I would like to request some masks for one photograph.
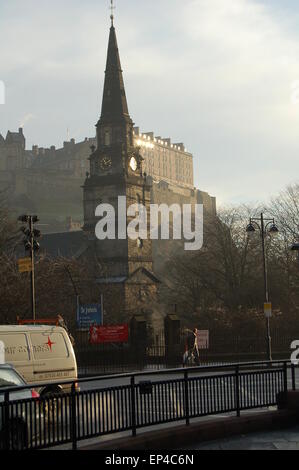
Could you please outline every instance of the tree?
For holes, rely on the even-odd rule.
[[[204,232],[204,248],[194,254],[185,253],[177,257],[172,256],[168,261],[165,271],[168,281],[169,290],[177,297],[177,302],[183,301],[190,308],[194,309],[214,304],[218,304],[228,308],[235,309],[240,305],[246,303],[251,306],[256,304],[256,296],[252,296],[253,288],[257,283],[259,272],[256,268],[258,255],[256,244],[250,244],[245,230],[248,219],[249,208],[244,207],[221,210],[216,218],[205,219]]]
[[[233,328],[237,331],[252,328],[264,328],[263,304],[264,300],[264,286],[261,240],[258,229],[253,237],[249,238],[246,229],[250,217],[256,217],[262,212],[269,212],[276,217],[277,207],[265,208],[258,207],[252,208],[243,205],[220,210],[217,217],[204,220],[204,248],[195,254],[186,254],[169,257],[165,270],[167,284],[163,292],[163,297],[168,304],[177,304],[180,315],[187,324],[194,324],[200,320],[201,325],[223,328]],[[295,324],[295,315],[298,303],[298,290],[294,289],[295,271],[289,248],[290,237],[282,229],[276,240],[266,235],[266,243],[270,297],[275,311],[273,322],[282,322],[282,313],[285,324],[291,321]],[[295,213],[297,201],[294,191],[288,192],[291,196],[288,206],[290,214],[287,226],[288,232],[294,234],[296,227]],[[290,201],[294,204],[292,208]]]
[[[276,197],[272,199],[268,210],[275,218],[279,228],[279,235],[277,243],[275,245],[275,252],[270,253],[269,259],[271,284],[273,285],[272,294],[276,300],[278,292],[280,295],[279,302],[283,311],[289,315],[294,315],[298,314],[299,307],[299,268],[298,261],[294,255],[290,250],[290,246],[294,241],[299,239],[299,183],[289,186]]]
[[[0,256],[11,251],[13,251],[16,245],[20,239],[20,234],[18,230],[17,222],[11,218],[9,210],[7,204],[7,192],[3,190],[0,194]]]

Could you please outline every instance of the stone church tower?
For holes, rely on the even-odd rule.
[[[135,240],[129,239],[126,234],[122,239],[118,239],[118,196],[126,196],[126,206],[141,203],[149,210],[149,205],[151,201],[151,182],[142,171],[142,158],[133,141],[133,123],[129,114],[113,18],[110,31],[104,87],[101,116],[96,126],[97,132],[97,148],[91,147],[92,153],[90,157],[90,172],[84,184],[84,231],[88,236],[90,250],[99,266],[97,283],[103,285],[105,309],[109,318],[110,311],[119,310],[120,318],[125,321],[135,314],[142,314],[148,318],[152,315],[156,304],[156,294],[158,279],[154,276],[152,266],[152,244],[148,233],[148,238]],[[95,214],[97,206],[107,203],[115,208],[116,220],[116,239],[99,241],[95,235],[95,229],[99,219]],[[131,222],[129,217],[127,223]]]

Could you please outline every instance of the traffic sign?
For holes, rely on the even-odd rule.
[[[29,272],[31,272],[32,269],[31,258],[29,257],[25,258],[22,258],[18,260],[18,268],[20,273]]]
[[[268,303],[264,303],[264,311],[266,318],[268,318],[272,317],[272,303],[270,302],[266,302]]]
[[[92,326],[96,325],[98,326],[102,324],[103,320],[102,321],[103,315],[102,308],[101,304],[91,304],[87,305],[77,305],[77,324],[79,329],[88,329]]]

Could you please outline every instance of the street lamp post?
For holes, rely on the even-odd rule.
[[[246,230],[248,234],[253,234],[256,232],[256,228],[260,231],[262,244],[263,269],[264,283],[264,299],[265,303],[269,303],[268,277],[267,265],[267,261],[265,241],[267,234],[274,235],[278,234],[278,229],[275,223],[274,218],[265,218],[263,213],[261,213],[260,217],[256,218],[252,217]],[[270,328],[270,316],[268,315],[266,319],[267,339],[267,353],[269,361],[272,361],[271,333]]]
[[[35,290],[35,270],[34,255],[35,251],[39,250],[39,243],[35,240],[41,236],[41,232],[34,228],[34,224],[39,221],[37,216],[33,215],[23,215],[18,218],[20,222],[28,224],[28,228],[23,226],[20,230],[24,233],[25,237],[23,241],[25,250],[30,252],[31,266],[30,278],[31,282],[31,303],[32,319],[36,321],[36,313]]]

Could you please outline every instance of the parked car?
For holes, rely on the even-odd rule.
[[[26,386],[27,384],[13,366],[6,364],[1,364],[0,367],[0,448],[8,447],[13,450],[20,450],[27,447],[27,438],[30,431],[29,426],[33,424],[32,428],[39,429],[38,423],[41,417],[41,411],[39,408],[38,403],[31,407],[29,400],[34,399],[39,400],[39,395],[36,391],[31,389],[17,390],[9,393],[8,423],[6,422],[5,397],[5,392],[11,388]]]
[[[17,371],[29,385],[38,383],[42,385],[37,389],[41,396],[50,395],[70,391],[72,385],[63,385],[62,382],[77,380],[77,364],[73,346],[65,328],[53,326],[18,325],[4,326],[0,325],[0,342],[4,343],[5,362],[13,365]]]

